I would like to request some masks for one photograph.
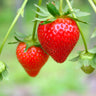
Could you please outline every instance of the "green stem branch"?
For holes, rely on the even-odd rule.
[[[88,1],[92,7],[96,14],[96,6],[92,0],[88,0]]]
[[[34,21],[34,23],[32,35],[32,40],[35,40],[35,34],[37,25],[37,21],[38,20]],[[41,6],[42,0],[39,0],[39,1],[38,5]],[[40,11],[38,7],[37,10],[38,13]],[[37,13],[35,17],[38,18],[38,14]]]
[[[60,0],[59,11],[62,16],[63,10],[62,12],[63,0]]]
[[[29,0],[24,0],[24,1],[19,11],[13,21],[11,25],[8,30],[7,34],[6,34],[2,44],[0,48],[0,55],[1,53],[3,48],[5,43],[6,43],[8,37],[10,33],[17,21],[22,12],[26,5],[28,1]]]
[[[80,31],[81,36],[83,41],[86,53],[88,52],[87,44],[84,36],[82,31],[81,30],[79,23],[77,22],[78,27]],[[71,11],[73,11],[72,7],[69,1],[70,0],[66,0],[67,3]],[[76,16],[73,12],[72,14],[75,19],[76,17]]]

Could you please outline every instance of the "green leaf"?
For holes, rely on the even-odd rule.
[[[21,13],[21,16],[24,17],[24,8]]]
[[[44,10],[45,9],[40,7],[36,4],[34,4],[36,8],[37,8],[43,13],[48,13],[48,12]]]
[[[24,8],[21,13],[21,17],[24,17]],[[18,12],[22,9],[20,7],[20,10],[19,8],[17,12],[20,13]]]
[[[94,53],[96,53],[96,46],[95,46],[91,49],[89,49],[89,52]]]
[[[22,41],[22,39],[15,36],[13,37],[19,42],[25,42],[23,41],[24,39]]]
[[[1,73],[0,74],[0,81],[3,80],[3,77]]]
[[[6,66],[4,62],[0,61],[0,73],[1,73],[5,70]]]
[[[91,60],[87,59],[84,60],[82,59],[83,62],[82,62],[84,66],[89,66],[91,64]]]
[[[79,56],[78,56],[74,58],[69,61],[75,62],[79,60]]]
[[[30,46],[30,44],[26,43],[26,47],[24,51],[25,53],[27,51]]]
[[[7,44],[17,44],[19,42],[10,42]]]
[[[81,54],[83,52],[81,51],[77,51],[78,54]]]
[[[93,59],[93,64],[92,62],[91,66],[96,69],[96,53]]]
[[[36,11],[36,15],[37,13],[39,16],[46,17],[47,17],[51,14],[47,14],[39,12]]]
[[[90,13],[86,12],[80,11],[80,9],[73,9],[73,13],[77,16],[75,17],[81,17],[90,15]]]
[[[45,21],[42,23],[40,24],[42,25],[50,23],[56,20],[57,19],[52,19],[49,21]]]
[[[37,14],[40,16],[44,17],[48,17],[50,15],[48,11],[43,8],[42,8],[35,4],[35,7],[39,9],[41,11],[38,12],[37,10],[36,13]]]
[[[36,10],[36,15],[37,13],[40,17],[39,18],[35,18],[32,20],[33,22],[36,21],[45,21],[51,18],[53,18],[53,16],[44,8],[42,8],[35,4],[35,7],[39,9],[41,11],[37,12]]]
[[[45,21],[49,19],[49,17],[45,18],[34,18],[36,19],[32,20],[33,22],[37,20],[38,21]]]
[[[86,24],[89,24],[87,22],[79,20],[79,19],[72,17],[69,16],[70,18],[76,21]]]
[[[65,11],[63,15],[68,15],[74,12],[71,12],[73,11],[67,10],[66,13]]]
[[[52,22],[54,21],[44,21],[44,22],[40,24],[42,25],[47,24]]]
[[[0,80],[4,79],[7,75],[8,74],[7,67],[7,66],[4,62],[0,61]]]
[[[24,42],[24,39],[28,36],[23,33],[19,32],[15,32],[15,36],[13,37],[17,40],[16,41],[20,42]]]
[[[15,32],[15,35],[16,37],[25,38],[27,35],[23,33],[19,32]]]
[[[26,45],[26,47],[24,51],[25,53],[28,49],[29,48],[32,46],[40,47],[41,45],[38,41],[36,42],[31,42],[25,41]]]
[[[69,9],[69,5],[68,7],[67,3],[64,9],[65,14]],[[72,7],[73,5],[74,0],[71,0],[70,3]]]
[[[96,37],[96,28],[95,28],[91,36],[91,38],[92,38]]]
[[[60,14],[56,7],[51,3],[49,3],[51,2],[47,3],[47,8],[50,14],[55,17],[60,16]]]
[[[6,68],[2,73],[2,76],[5,77],[8,75],[8,72]]]

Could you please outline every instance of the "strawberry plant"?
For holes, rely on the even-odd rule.
[[[47,61],[50,55],[56,63],[62,63],[65,61],[76,45],[79,39],[80,35],[81,35],[84,45],[85,49],[78,52],[78,56],[70,60],[70,62],[77,62],[80,66],[81,70],[88,74],[92,73],[96,68],[96,47],[92,48],[93,49],[88,49],[87,43],[81,27],[79,24],[79,22],[86,24],[86,27],[88,23],[79,19],[81,17],[90,15],[90,13],[84,12],[83,13],[80,9],[76,9],[72,7],[72,4],[73,0],[72,1],[66,0],[66,5],[63,10],[63,0],[60,0],[58,9],[56,4],[55,1],[51,2],[47,2],[46,6],[47,10],[42,8],[41,6],[42,2],[42,0],[38,0],[38,6],[36,3],[35,6],[38,9],[35,11],[36,15],[32,21],[34,22],[32,35],[31,36],[19,33],[16,32],[14,38],[15,36],[16,41],[15,42],[11,42],[8,44],[15,44],[19,43],[16,50],[16,55],[18,60],[22,66],[29,75],[29,76],[34,77],[38,74],[43,66]],[[23,4],[22,5],[12,23],[3,41],[2,42],[0,49],[0,55],[1,53],[3,48],[11,31],[15,25],[17,21],[20,16],[24,17],[24,9],[28,1],[29,0],[24,0]],[[0,63],[0,79],[4,79],[2,78],[6,75],[3,74],[7,72],[7,68],[5,64],[1,60]],[[94,0],[88,0],[88,1],[96,14],[96,1]],[[96,29],[91,36],[92,38],[96,37]]]

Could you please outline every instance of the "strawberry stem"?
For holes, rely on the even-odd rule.
[[[6,34],[2,44],[0,48],[0,55],[5,44],[10,33],[17,21],[22,12],[22,11],[25,7],[28,1],[29,0],[24,0],[24,1],[19,11],[13,21],[11,25],[8,30],[7,34]]]
[[[88,0],[88,1],[92,7],[96,14],[96,7],[93,1],[92,0]]]
[[[37,25],[37,20],[35,20],[34,23],[32,35],[32,39],[34,42],[35,38],[35,34]],[[39,1],[38,5],[41,6],[42,0],[39,0]],[[37,8],[37,12],[41,11],[39,10],[41,9]],[[38,18],[38,14],[37,13],[35,17]]]
[[[88,53],[87,43],[86,42],[83,32],[81,30],[80,26],[78,22],[76,22],[80,31],[81,36],[84,44],[86,54],[87,53]],[[66,0],[67,3],[71,11],[73,11],[72,7],[69,1],[70,0]],[[75,19],[76,17],[76,16],[73,12],[72,14]]]
[[[60,14],[61,16],[63,12],[63,10],[62,12],[63,0],[60,0],[59,10]]]

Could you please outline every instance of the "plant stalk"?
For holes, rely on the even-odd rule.
[[[63,10],[62,12],[63,0],[60,0],[59,11],[62,16]]]
[[[5,35],[2,45],[1,43],[0,51],[0,55],[5,44],[10,33],[17,21],[22,12],[26,5],[28,1],[29,0],[24,0],[24,1],[19,11],[13,21],[11,25],[8,30],[7,34]]]
[[[32,40],[35,40],[35,35],[37,24],[37,20],[35,20],[34,23],[32,35]],[[39,0],[39,1],[38,5],[41,6],[42,2],[42,0]],[[38,13],[40,11],[38,7],[37,10]],[[38,18],[38,14],[37,13],[35,17]]]
[[[88,1],[92,7],[96,14],[96,6],[92,0],[88,0]]]
[[[88,54],[88,50],[86,41],[83,33],[78,22],[76,22],[78,27],[80,31],[81,36],[84,44],[86,54],[87,52]],[[67,3],[71,11],[73,11],[72,7],[69,1],[70,0],[66,0]],[[73,12],[72,14],[75,19],[76,17],[76,16]]]

